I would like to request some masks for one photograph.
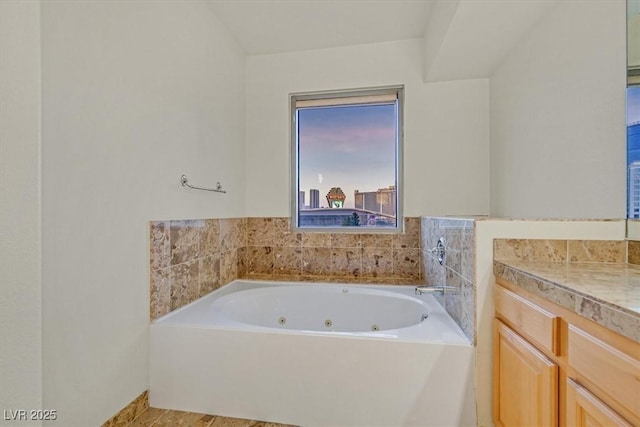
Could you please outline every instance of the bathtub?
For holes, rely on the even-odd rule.
[[[150,406],[155,407],[307,426],[476,426],[476,418],[473,381],[474,356],[472,344],[432,295],[413,296],[413,286],[310,284],[237,280],[204,297],[153,322],[150,328]]]

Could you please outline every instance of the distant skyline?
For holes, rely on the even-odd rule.
[[[631,86],[627,88],[627,126],[634,124],[640,123],[640,85],[638,86]]]
[[[627,165],[640,160],[640,134],[638,130],[638,124],[640,124],[640,86],[632,86],[627,89]]]
[[[346,195],[345,207],[354,208],[354,191],[373,191],[395,184],[395,154],[396,142],[395,105],[364,105],[362,106],[349,106],[300,109],[298,113],[299,163],[299,191],[305,191],[308,200],[309,189],[318,189],[320,193],[320,206],[327,206],[326,195],[332,187],[340,187]]]

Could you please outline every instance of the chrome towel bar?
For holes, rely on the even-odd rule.
[[[209,191],[222,193],[226,193],[226,191],[222,189],[222,186],[220,182],[217,182],[215,188],[216,189],[199,187],[189,184],[187,176],[183,174],[180,178],[181,185],[184,187],[187,187],[191,189]]]

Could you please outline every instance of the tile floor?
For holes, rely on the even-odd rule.
[[[250,420],[233,418],[195,413],[153,408],[150,407],[141,414],[128,425],[128,427],[230,427],[295,427],[290,425]]]

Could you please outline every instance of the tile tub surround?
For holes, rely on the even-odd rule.
[[[420,248],[420,218],[405,218],[405,231],[399,234],[292,232],[289,217],[263,217],[257,218],[206,219],[157,221],[150,222],[150,315],[152,320],[189,303],[202,296],[238,278],[295,281],[390,284],[420,284],[422,279],[422,252]]]
[[[476,328],[475,324],[476,312],[475,257],[475,218],[455,218],[421,217],[421,238],[422,256],[424,276],[423,280],[426,285],[441,285],[454,286],[456,290],[448,291],[443,295],[436,294],[436,297],[465,333],[475,344]],[[444,238],[446,254],[443,265],[438,264],[437,256],[430,251],[441,237]]]
[[[185,305],[236,279],[244,268],[244,257],[243,252],[246,245],[246,218],[232,218],[230,219],[213,219],[154,221],[150,223],[150,318],[154,319]]]
[[[419,284],[421,277],[420,218],[405,218],[405,232],[399,234],[345,233],[292,232],[289,218],[247,218],[247,245],[244,252],[246,265],[243,278],[274,280],[272,279],[358,283]]]

